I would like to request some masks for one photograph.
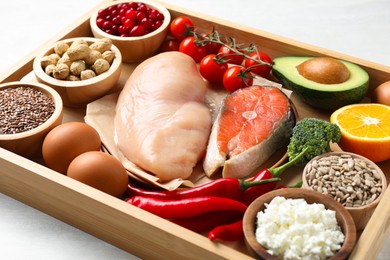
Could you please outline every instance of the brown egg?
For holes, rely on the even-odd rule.
[[[43,159],[48,167],[65,175],[68,167],[72,160],[82,153],[90,151],[99,151],[101,147],[101,140],[97,131],[91,126],[82,122],[68,122],[60,125],[51,130],[44,139],[42,150]]]
[[[128,178],[127,171],[119,160],[112,156],[104,152],[98,151],[90,151],[82,154],[76,157],[70,164],[67,172],[67,176],[116,197],[120,196],[126,191],[128,184]]]
[[[383,83],[376,88],[374,89],[373,96],[373,102],[374,102],[390,106],[390,81],[388,81]]]

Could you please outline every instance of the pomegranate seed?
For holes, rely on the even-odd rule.
[[[120,18],[121,20],[122,25],[127,19],[130,19],[125,16],[123,16]]]
[[[97,15],[96,24],[99,28],[107,33],[123,37],[136,36],[142,36],[155,30],[161,26],[164,16],[159,11],[147,6],[145,3],[139,2],[130,2],[128,3],[121,3],[99,10]]]
[[[101,18],[97,18],[96,23],[99,28],[103,28],[103,25],[105,21],[105,19]]]
[[[134,19],[132,20],[136,19],[137,13],[138,12],[132,9],[130,9],[126,11],[125,17],[130,19]]]
[[[116,35],[118,34],[118,27],[120,26],[114,25],[113,25],[111,29],[111,30],[115,36]]]
[[[124,23],[123,24],[124,27],[129,28],[133,28],[135,25],[134,21],[131,19],[126,19]]]
[[[159,20],[157,21],[154,23],[153,22],[152,28],[153,30],[157,30],[162,24],[162,21]]]
[[[114,32],[110,29],[106,29],[105,31],[107,34],[114,35]]]
[[[146,17],[145,13],[143,12],[137,12],[136,19],[138,21],[140,21]]]
[[[153,9],[149,12],[149,18],[153,20],[157,20],[157,13],[159,13],[157,10]]]
[[[122,25],[118,26],[118,32],[121,36],[122,35],[127,33],[127,29]]]
[[[137,2],[133,2],[129,4],[129,7],[133,9],[137,9],[138,7],[138,3]]]
[[[138,25],[134,26],[131,30],[129,34],[129,36],[141,36],[145,34],[145,31],[143,27]]]
[[[159,11],[156,15],[156,19],[162,21],[164,18],[163,13],[162,15]]]
[[[99,18],[103,18],[107,16],[108,12],[107,9],[100,9],[98,12],[98,16]]]
[[[118,13],[119,16],[124,16],[126,13],[127,9],[123,8],[121,8]]]
[[[140,3],[138,6],[137,10],[140,12],[146,13],[147,9],[147,7],[144,3]]]
[[[110,15],[113,17],[117,16],[119,12],[118,9],[115,9],[111,11]]]
[[[102,28],[104,29],[102,30],[110,30],[112,28],[113,24],[111,21],[105,21],[103,24]]]
[[[108,13],[111,14],[112,14],[113,11],[117,9],[116,5],[112,5],[114,6],[109,6],[107,9]]]
[[[150,31],[152,28],[153,23],[152,20],[145,17],[146,18],[144,18],[140,21],[140,25],[147,31]]]
[[[122,23],[121,19],[119,15],[115,16],[112,20],[113,24],[118,26],[122,24]]]

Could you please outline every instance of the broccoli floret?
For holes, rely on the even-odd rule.
[[[278,177],[287,168],[294,165],[304,165],[313,158],[324,153],[331,151],[330,146],[330,142],[336,143],[340,141],[341,135],[340,129],[336,124],[332,124],[326,121],[314,118],[305,118],[297,122],[293,129],[289,144],[287,148],[287,153],[289,158],[288,162],[276,168],[272,169],[273,176]]]
[[[287,148],[287,152],[290,160],[299,155],[306,147],[307,149],[304,155],[300,160],[295,163],[298,165],[303,165],[310,161],[314,157],[327,152],[331,152],[330,146],[330,142],[336,143],[340,141],[341,135],[340,128],[336,124],[332,124],[326,121],[314,118],[305,118],[298,122],[294,128],[293,127],[292,137],[290,138],[290,142]]]

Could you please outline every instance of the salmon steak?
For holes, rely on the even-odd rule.
[[[213,124],[203,164],[203,168],[207,176],[211,177],[214,174],[222,167],[222,177],[244,178],[250,176],[263,163],[268,159],[279,149],[288,142],[295,124],[295,116],[289,99],[279,88],[273,87],[252,86],[246,88],[240,89],[230,94],[223,100],[217,116]]]

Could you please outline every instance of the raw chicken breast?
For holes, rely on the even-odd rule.
[[[155,56],[141,63],[134,71],[126,83],[119,97],[116,108],[115,125],[115,140],[119,149],[126,158],[145,170],[154,174],[162,181],[167,181],[177,178],[187,179],[191,174],[194,167],[204,154],[211,129],[211,114],[204,102],[206,91],[206,85],[199,73],[193,59],[186,55],[178,52],[167,52]]]

